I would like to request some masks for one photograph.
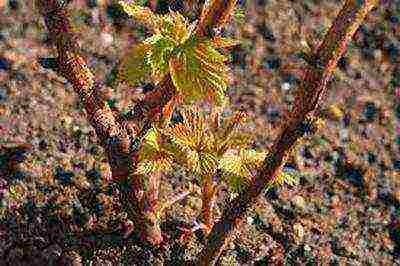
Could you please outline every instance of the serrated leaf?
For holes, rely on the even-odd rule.
[[[151,159],[155,156],[154,155],[161,151],[159,143],[159,135],[155,128],[150,128],[147,132],[142,141],[139,153],[139,159],[137,160],[142,161]]]
[[[251,174],[249,170],[246,166],[242,161],[242,157],[236,154],[225,154],[219,161],[218,168],[227,173],[242,177],[246,177]]]
[[[126,55],[121,62],[121,66],[119,72],[119,79],[123,80],[127,82],[131,85],[136,85],[140,82],[145,80],[147,76],[151,73],[151,68],[146,62],[147,53],[151,50],[151,46],[143,43],[141,43],[134,46]]]
[[[231,38],[218,36],[216,37],[214,37],[211,41],[212,45],[216,48],[228,48],[239,45],[241,43],[237,40],[235,40]]]
[[[171,12],[167,15],[163,16],[162,22],[162,26],[160,27],[160,31],[162,35],[167,36],[174,40],[177,46],[184,43],[189,38],[192,33],[193,29],[192,28],[189,24],[187,19],[182,15],[178,12]]]
[[[203,175],[206,174],[211,174],[216,170],[217,164],[217,159],[215,154],[208,152],[202,152],[199,157],[200,161],[201,168],[201,172]]]
[[[123,1],[119,1],[118,3],[120,4],[125,12],[136,20],[145,25],[151,29],[154,30],[158,29],[160,22],[160,17],[152,12],[149,8],[145,7],[132,3],[127,3]]]
[[[231,174],[226,178],[230,189],[235,193],[238,193],[244,190],[244,189],[248,183],[248,180],[240,176],[233,175]]]
[[[179,147],[184,150],[189,149],[195,149],[196,147],[196,142],[191,133],[189,129],[182,123],[178,123],[168,129],[165,133],[172,141],[174,143]]]
[[[168,72],[169,68],[169,61],[176,47],[173,39],[168,38],[160,34],[151,36],[144,41],[145,44],[150,45],[151,49],[149,49],[146,55],[146,64],[150,66],[152,76],[155,80],[159,80]]]
[[[199,65],[197,61],[193,58],[188,58],[185,53],[180,53],[171,59],[169,63],[171,76],[174,86],[183,97],[184,102],[189,103],[196,101],[204,97],[206,92],[202,82],[197,75],[199,70]]]
[[[137,167],[135,171],[135,174],[141,174],[146,175],[154,173],[163,172],[167,172],[171,170],[172,170],[172,161],[166,158],[157,158],[159,159],[151,160],[146,160],[138,163]]]
[[[299,176],[295,171],[291,171],[284,168],[279,172],[279,173],[269,184],[270,188],[272,186],[281,186],[285,184],[287,184],[291,186],[294,186],[298,184],[299,180]]]
[[[200,161],[199,154],[197,151],[193,150],[187,150],[186,153],[187,160],[187,164],[189,168],[192,172],[200,173],[201,171],[201,166]]]
[[[228,85],[228,70],[224,62],[226,58],[213,48],[210,43],[201,42],[199,41],[194,47],[188,46],[170,60],[170,71],[173,82],[179,93],[183,95],[185,103],[188,103],[209,97],[218,105],[223,103],[224,96]]]
[[[255,169],[261,165],[266,155],[266,152],[253,150],[254,149],[240,149],[238,154],[230,153],[225,153],[222,157],[219,162],[219,169],[226,172],[243,177],[249,177],[251,174],[251,170]]]
[[[257,151],[253,149],[241,149],[239,154],[247,164],[252,165],[256,167],[260,166],[263,162],[268,152],[264,151]]]

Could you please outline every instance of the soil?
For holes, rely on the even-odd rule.
[[[51,69],[51,58],[56,55],[50,42],[44,22],[31,1],[13,0],[0,0],[0,265],[190,265],[204,245],[204,235],[199,232],[182,240],[183,228],[191,228],[201,206],[200,188],[194,183],[195,193],[171,207],[166,213],[162,225],[165,241],[157,248],[144,244],[133,235],[124,238],[121,226],[126,220],[118,199],[118,187],[110,181],[110,169],[94,130],[88,123],[83,109],[70,84]],[[321,104],[321,115],[326,124],[316,134],[305,138],[298,144],[286,166],[298,174],[297,186],[284,186],[265,192],[248,212],[247,217],[227,245],[220,260],[222,265],[400,265],[400,0],[382,1],[357,32],[347,52],[341,60]],[[233,21],[223,33],[240,40],[241,45],[229,51],[232,82],[228,93],[234,110],[245,110],[249,116],[254,133],[254,147],[268,148],[279,132],[281,122],[290,110],[294,92],[298,86],[305,63],[299,54],[317,45],[342,6],[343,0],[308,0],[300,1],[278,0],[237,1],[244,9],[245,17],[240,21]],[[115,2],[106,0],[74,0],[68,5],[81,50],[110,104],[123,110],[136,101],[152,86],[131,87],[116,80],[114,71],[127,49],[147,36],[149,32],[124,14]],[[163,178],[161,186],[162,197],[185,190],[192,180],[180,173]],[[179,10],[193,20],[197,13],[185,3],[193,1],[169,1],[172,9]],[[229,192],[221,192],[216,208],[216,216],[224,206]],[[168,12],[168,1],[160,1],[157,12]]]

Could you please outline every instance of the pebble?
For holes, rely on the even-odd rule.
[[[113,36],[109,33],[105,32],[102,32],[100,37],[103,45],[104,46],[106,47],[111,46],[114,40]]]
[[[304,230],[303,226],[299,223],[295,223],[293,226],[293,228],[294,238],[295,242],[299,243],[303,240],[304,236]]]
[[[297,195],[293,197],[292,201],[295,206],[296,207],[302,210],[304,210],[306,206],[306,204],[305,200],[302,196],[298,195]]]
[[[16,0],[9,0],[8,4],[10,8],[10,9],[14,10],[18,10],[20,6],[20,3]]]
[[[285,82],[281,84],[281,89],[284,91],[289,91],[291,89],[291,85],[287,82]]]
[[[59,256],[60,258],[62,251],[62,250],[60,246],[56,244],[54,244],[47,248],[43,251],[46,256],[49,260],[49,262],[54,263],[55,263]]]
[[[93,8],[97,7],[98,3],[97,4],[97,0],[86,0],[86,3],[89,8]]]
[[[348,142],[349,140],[349,130],[346,128],[342,129],[339,132],[339,138],[342,143]]]
[[[367,122],[373,122],[375,119],[377,115],[378,110],[375,104],[376,103],[370,102],[366,102],[364,108],[364,115]]]
[[[69,116],[64,116],[61,120],[67,129],[69,126],[70,126],[73,120],[73,118]]]

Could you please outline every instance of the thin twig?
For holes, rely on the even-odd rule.
[[[196,265],[210,265],[217,261],[223,249],[224,244],[230,234],[242,220],[248,208],[256,199],[260,194],[267,183],[273,179],[279,170],[284,159],[288,152],[295,144],[298,139],[302,137],[302,130],[299,130],[307,115],[316,108],[321,96],[325,92],[332,73],[356,30],[364,20],[367,14],[378,4],[379,0],[367,0],[363,1],[353,0],[347,0],[345,4],[313,57],[316,61],[315,65],[309,67],[306,71],[306,75],[299,89],[295,102],[295,110],[291,113],[287,123],[283,124],[283,130],[272,147],[270,155],[266,158],[257,176],[245,190],[235,199],[229,204],[223,212],[221,220],[215,224],[208,238],[208,243],[202,252]]]

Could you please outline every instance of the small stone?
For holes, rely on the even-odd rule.
[[[97,0],[86,0],[86,3],[89,8],[93,8],[97,7],[98,3],[97,4]]]
[[[106,47],[111,46],[114,40],[113,36],[109,33],[106,32],[102,32],[100,37],[103,45]]]
[[[68,126],[72,123],[73,119],[72,117],[68,116],[64,116],[61,120],[61,121],[65,127],[70,127]]]
[[[281,89],[284,91],[289,91],[291,89],[291,85],[287,82],[285,82],[281,84]]]
[[[293,226],[294,240],[298,243],[299,243],[303,240],[304,236],[304,230],[303,226],[299,223],[295,223]]]
[[[267,26],[264,20],[264,23],[260,24],[256,26],[258,32],[263,36],[266,41],[268,41],[272,42],[272,43],[276,41],[276,39],[272,31],[268,25]]]
[[[61,247],[56,244],[54,244],[47,248],[43,251],[44,254],[48,259],[50,263],[51,264],[55,263],[60,256],[61,256],[62,252],[62,251]]]
[[[340,200],[339,196],[336,195],[331,198],[331,203],[332,207],[338,206],[339,202],[340,202]]]
[[[368,123],[369,122],[373,122],[375,119],[377,115],[378,110],[375,104],[376,103],[371,102],[367,102],[365,103],[364,112],[364,116]]]
[[[20,3],[16,0],[9,0],[9,5],[10,9],[15,10],[19,9],[20,5]]]
[[[396,188],[398,189],[395,189],[393,195],[395,199],[399,202],[400,202],[400,188]]]
[[[349,130],[346,128],[342,129],[339,132],[339,138],[342,143],[348,142],[349,140]]]
[[[306,207],[306,203],[303,197],[299,195],[297,195],[293,197],[292,201],[295,206],[296,207],[302,210],[304,210]]]
[[[382,50],[378,49],[375,49],[374,51],[374,55],[375,61],[376,59],[379,63],[381,61],[382,57]]]

